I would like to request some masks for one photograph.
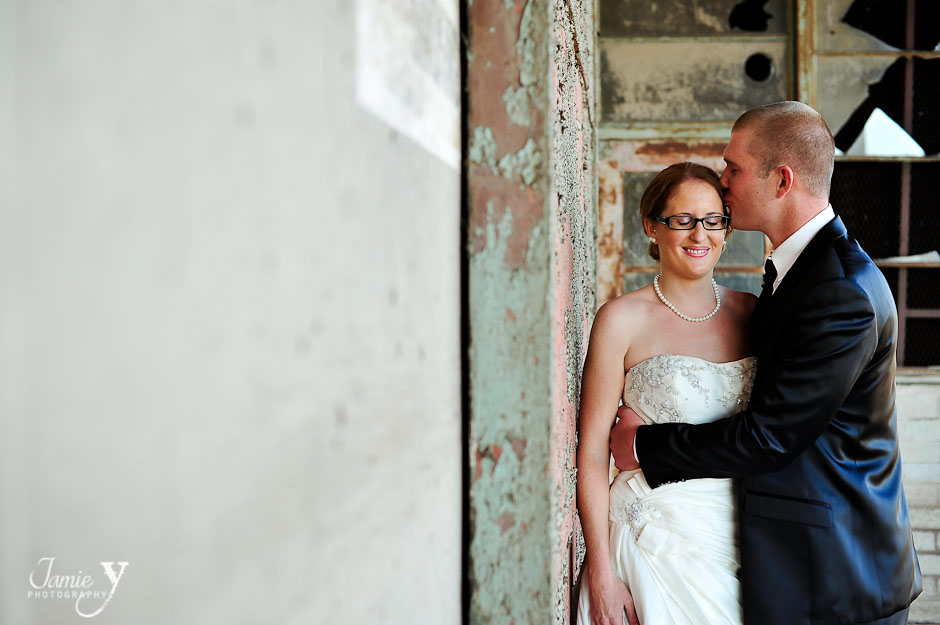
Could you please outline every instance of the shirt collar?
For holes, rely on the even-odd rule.
[[[770,257],[777,272],[773,287],[774,293],[786,274],[796,261],[799,256],[818,232],[830,221],[835,217],[834,211],[830,204],[824,209],[792,234],[771,252]]]

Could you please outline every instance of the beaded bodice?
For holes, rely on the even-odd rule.
[[[670,354],[662,354],[637,363],[626,373],[623,397],[624,404],[635,410],[647,423],[681,422],[694,424],[709,422],[742,410],[746,407],[756,371],[756,358],[751,357],[724,363],[716,363],[690,356]]]
[[[746,409],[755,375],[757,360],[753,357],[725,363],[716,363],[695,357],[663,353],[638,363],[627,372],[623,395],[624,404],[636,411],[647,423],[678,422],[696,424],[710,422]],[[731,479],[702,479],[668,484],[652,490],[641,471],[626,471],[619,474],[611,487],[609,505],[610,520],[629,529],[637,543],[654,553],[675,551],[684,541],[676,539],[676,534],[689,529],[688,519],[678,523],[676,513],[682,506],[691,506],[690,518],[709,526],[705,519],[723,508],[728,520],[733,519]],[[713,497],[703,509],[703,496]]]

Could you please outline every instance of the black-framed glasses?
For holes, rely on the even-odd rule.
[[[656,217],[654,221],[665,224],[669,228],[675,230],[691,230],[695,228],[698,222],[701,222],[705,230],[723,230],[727,229],[730,223],[730,217],[723,215],[711,215],[701,218],[696,218],[689,215],[676,215],[668,217]]]

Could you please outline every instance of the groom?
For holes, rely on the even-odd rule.
[[[851,237],[828,203],[834,150],[831,132],[818,112],[800,102],[781,102],[749,110],[737,120],[723,158],[728,165],[720,177],[735,228],[765,232],[774,249],[765,267],[764,286],[752,318],[752,339],[759,361],[748,409],[710,424],[643,424],[629,409],[621,408],[621,419],[611,432],[611,449],[619,469],[642,468],[650,485],[703,477],[739,477],[739,519],[745,625],[856,624],[906,624],[909,605],[922,589],[902,484],[895,411],[895,355],[897,318],[893,297],[880,271]]]

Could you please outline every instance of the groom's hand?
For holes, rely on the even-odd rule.
[[[635,454],[635,440],[637,428],[645,424],[637,413],[625,405],[618,409],[618,420],[611,430],[610,443],[610,448],[617,468],[621,471],[639,469],[639,464]]]

